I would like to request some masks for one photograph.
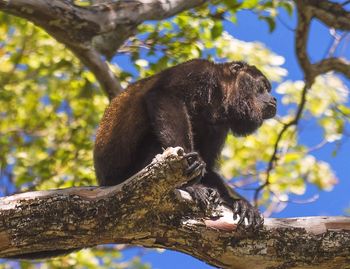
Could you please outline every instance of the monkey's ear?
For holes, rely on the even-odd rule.
[[[234,74],[238,71],[244,67],[244,63],[240,62],[232,62],[229,66],[230,71]]]

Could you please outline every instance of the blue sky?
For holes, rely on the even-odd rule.
[[[350,142],[344,144],[335,157],[331,155],[335,147],[332,143],[313,153],[317,158],[330,163],[340,181],[331,192],[320,192],[320,198],[313,203],[305,204],[289,204],[285,210],[272,216],[276,217],[308,216],[313,215],[339,215],[344,214],[344,209],[350,205],[350,181],[348,168],[350,163],[349,159],[350,147]],[[272,33],[269,33],[267,25],[257,19],[257,18],[251,11],[243,11],[238,14],[238,21],[237,25],[231,24],[227,25],[227,29],[237,38],[246,41],[259,41],[263,43],[274,52],[284,57],[286,61],[283,67],[288,70],[288,75],[285,80],[301,80],[303,76],[296,58],[294,50],[294,32],[288,29],[281,23],[277,22],[276,30]],[[311,28],[308,51],[312,60],[317,60],[324,56],[329,46],[332,39],[327,28],[318,21],[314,21]],[[301,126],[305,127],[300,135],[300,141],[305,144],[314,145],[321,141],[315,141],[315,137],[321,137],[319,129],[309,123],[301,122]],[[287,14],[282,14],[281,19],[291,28],[295,28],[296,22],[296,17],[290,18]],[[301,197],[309,198],[314,194],[319,192],[316,188],[310,185],[307,192]],[[346,57],[350,58],[350,51],[348,48]],[[344,80],[348,87],[350,88],[349,81]],[[302,199],[299,195],[297,199]],[[282,104],[279,107],[283,109]]]
[[[316,201],[306,204],[300,204],[290,203],[282,212],[274,214],[273,217],[287,217],[321,215],[343,215],[346,208],[350,206],[350,184],[349,167],[350,141],[343,144],[336,156],[332,156],[334,145],[327,145],[313,154],[319,159],[330,163],[338,178],[339,182],[332,191],[328,192],[323,191],[321,192],[313,186],[308,186],[308,190],[305,195],[292,197],[299,200],[312,197],[314,194],[319,193],[319,197]],[[283,66],[289,71],[286,80],[302,80],[303,76],[296,58],[294,50],[294,32],[287,28],[278,20],[276,29],[273,33],[269,33],[267,24],[257,19],[256,15],[249,11],[243,11],[238,13],[238,24],[226,23],[225,28],[236,38],[245,41],[258,41],[263,43],[270,49],[279,55],[283,56],[286,60]],[[153,268],[163,269],[198,268],[214,268],[187,255],[171,251],[166,251],[162,254],[152,251],[147,251],[141,260],[151,263]],[[313,61],[317,60],[324,56],[332,40],[327,28],[320,23],[316,21],[312,23],[308,50]],[[308,122],[300,136],[301,142],[306,144],[313,145],[317,144],[315,137],[321,137],[320,130]],[[287,14],[282,13],[280,18],[291,28],[295,28],[296,22],[296,17],[291,18]],[[123,254],[130,258],[135,251],[131,250]],[[350,47],[346,52],[346,57],[350,59]],[[349,81],[344,80],[348,87],[350,88]]]
[[[289,204],[282,212],[274,214],[273,217],[286,217],[320,215],[342,215],[347,207],[350,207],[350,188],[349,167],[350,141],[343,145],[335,157],[331,155],[334,148],[333,144],[328,145],[314,153],[317,158],[330,163],[340,181],[331,192],[319,192],[315,187],[310,185],[306,194],[302,197],[293,197],[296,199],[311,198],[315,193],[319,193],[320,197],[315,202],[307,204]],[[249,11],[242,11],[238,13],[238,24],[226,23],[225,28],[228,31],[236,38],[245,41],[258,41],[263,43],[270,49],[279,55],[283,56],[286,60],[283,67],[288,70],[288,75],[285,79],[297,80],[301,80],[303,76],[295,56],[294,47],[294,32],[290,30],[277,20],[276,30],[270,34],[266,23],[257,19],[256,15]],[[152,250],[146,251],[142,258],[143,262],[148,262],[152,264],[152,268],[165,269],[199,268],[204,269],[212,267],[187,255],[172,251],[166,251],[161,254]],[[313,22],[310,37],[309,53],[314,61],[324,56],[331,41],[331,37],[328,32],[327,28],[320,23]],[[313,145],[317,144],[315,137],[321,137],[320,130],[311,124],[306,125],[300,137],[302,143]],[[291,28],[295,28],[296,21],[295,17],[291,18],[287,15],[283,13],[281,19]],[[124,252],[124,259],[129,259],[140,252],[136,249],[132,249]],[[348,48],[346,57],[350,59],[350,48]],[[346,83],[350,89],[349,80]]]

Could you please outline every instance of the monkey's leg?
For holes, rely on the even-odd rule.
[[[212,188],[218,191],[223,202],[225,204],[233,209],[234,217],[236,219],[238,214],[240,218],[238,224],[243,223],[245,217],[249,223],[245,225],[249,228],[250,227],[257,228],[263,225],[263,218],[257,208],[251,205],[247,200],[232,189],[229,185],[225,183],[224,179],[219,175],[213,171],[208,171],[203,178],[201,182],[206,187]]]

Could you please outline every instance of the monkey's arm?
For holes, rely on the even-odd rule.
[[[147,110],[154,129],[154,133],[157,137],[160,143],[163,148],[178,146],[182,147],[187,153],[193,151],[193,141],[191,125],[186,107],[183,101],[179,98],[171,95],[166,92],[159,92],[155,91],[147,94],[146,99]]]
[[[186,172],[188,174],[195,173],[200,176],[194,177],[188,185],[198,182],[202,177],[205,171],[206,164],[203,162],[201,156],[199,156],[198,152],[194,152],[192,130],[188,112],[184,102],[181,98],[172,95],[168,92],[153,91],[147,94],[145,98],[148,113],[154,132],[163,148],[181,146],[187,154],[189,166]]]

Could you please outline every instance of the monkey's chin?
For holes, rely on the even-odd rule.
[[[253,133],[262,125],[263,121],[263,119],[255,119],[257,120],[253,120],[237,121],[231,125],[231,128],[230,128],[233,134],[233,135],[241,137],[242,136],[247,136]]]
[[[276,105],[271,105],[265,109],[263,113],[263,118],[264,120],[273,118],[276,114]]]

